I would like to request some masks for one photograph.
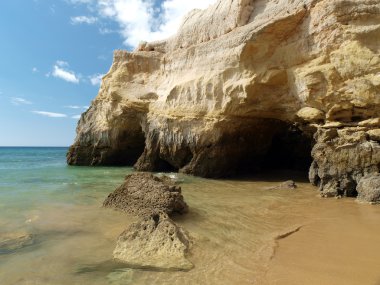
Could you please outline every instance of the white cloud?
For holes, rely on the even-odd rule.
[[[66,61],[58,60],[57,59],[56,64],[57,66],[62,67],[68,67],[69,65]]]
[[[65,106],[65,108],[74,109],[88,109],[88,106],[84,106],[72,105],[68,105],[70,106]]]
[[[96,23],[98,19],[96,17],[90,16],[77,16],[75,17],[71,17],[71,23],[72,25],[81,24],[88,24],[90,25]]]
[[[80,119],[81,117],[81,115],[75,115],[70,118],[74,119]]]
[[[125,45],[135,47],[142,41],[152,41],[164,39],[174,34],[178,29],[185,14],[194,9],[203,9],[216,2],[216,0],[192,0],[188,1],[182,0],[165,0],[161,3],[160,8],[154,7],[154,0],[71,0],[72,3],[79,4],[79,3],[86,4],[92,10],[95,8],[99,17],[115,21],[118,25],[120,29],[120,33],[124,39]]]
[[[75,109],[79,109],[82,107],[75,105],[68,105],[70,106],[65,106],[65,108]]]
[[[16,97],[12,97],[11,99],[11,103],[15,105],[30,105],[33,103],[23,98]]]
[[[53,67],[53,71],[52,71],[51,75],[55,77],[58,78],[62,79],[68,82],[75,83],[79,83],[79,79],[75,73],[74,72],[67,69],[69,65],[68,64],[67,62],[58,60],[56,63]],[[49,78],[50,74],[45,75]]]
[[[111,34],[117,32],[113,30],[108,28],[99,28],[99,33],[103,35]]]
[[[68,116],[66,114],[50,112],[42,111],[33,111],[31,112],[42,116],[44,116],[54,118],[64,118]]]
[[[70,3],[75,4],[89,4],[93,2],[95,0],[68,0]]]
[[[33,74],[34,73],[38,73],[39,72],[38,68],[34,67],[32,69]]]
[[[91,84],[95,86],[100,86],[102,79],[104,75],[105,74],[95,74],[91,76],[89,76],[89,77]]]

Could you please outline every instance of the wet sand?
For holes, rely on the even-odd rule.
[[[336,200],[317,199],[310,209],[305,208],[305,214],[311,217],[308,223],[297,232],[285,238],[279,240],[273,257],[269,264],[264,284],[277,285],[341,285],[380,285],[380,206],[359,204],[352,199]]]

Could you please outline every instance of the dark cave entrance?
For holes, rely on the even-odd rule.
[[[244,140],[248,142],[240,154],[240,163],[237,164],[237,169],[236,174],[246,176],[248,175],[277,173],[282,172],[297,172],[299,176],[307,178],[312,161],[311,153],[313,145],[313,136],[300,130],[299,128],[292,124],[279,121],[268,120],[261,123],[267,126],[258,131],[255,129],[245,136]],[[237,144],[237,148],[242,147]]]
[[[285,129],[273,136],[270,147],[265,155],[262,165],[262,169],[265,171],[270,170],[293,170],[305,172],[309,170],[312,160],[311,154],[313,142],[312,136],[304,133],[296,127],[289,124]]]
[[[145,144],[145,135],[140,125],[137,123],[133,129],[123,130],[117,130],[117,138],[113,140],[118,143],[108,151],[108,155],[106,161],[102,164],[117,166],[133,166],[142,154],[144,152]]]

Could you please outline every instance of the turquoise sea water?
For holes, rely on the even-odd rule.
[[[316,199],[316,190],[303,179],[298,179],[294,173],[285,173],[239,180],[210,180],[181,175],[183,195],[191,210],[187,215],[175,218],[176,222],[188,230],[194,241],[188,259],[196,266],[189,272],[164,272],[133,269],[116,266],[112,263],[112,254],[118,236],[136,219],[125,214],[100,207],[106,196],[122,183],[124,176],[131,172],[133,168],[77,167],[67,166],[65,158],[67,148],[0,148],[0,285],[20,284],[25,285],[67,285],[78,284],[82,285],[173,284],[264,284],[255,282],[265,273],[276,246],[274,238],[280,233],[318,217],[321,209],[338,213],[359,207],[351,201],[326,200]],[[289,178],[295,179],[299,187],[295,190],[267,190]],[[9,239],[13,243],[11,247],[1,249]]]
[[[13,212],[17,211],[19,218],[28,211],[54,203],[81,204],[91,204],[99,192],[107,192],[112,191],[114,187],[122,181],[125,174],[132,170],[129,168],[87,168],[71,167],[66,165],[65,156],[68,148],[16,148],[2,147],[0,150],[0,212],[3,219],[7,216],[12,216],[13,226],[18,226],[14,221],[15,217]]]

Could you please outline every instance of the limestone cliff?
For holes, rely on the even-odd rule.
[[[306,159],[311,153],[314,160],[310,172],[312,182],[321,186],[322,191],[353,195],[359,178],[368,172],[378,172],[380,167],[379,143],[380,85],[380,1],[375,0],[220,0],[206,10],[195,10],[185,17],[177,35],[165,41],[141,44],[134,52],[116,51],[111,69],[103,79],[99,94],[87,112],[82,115],[77,129],[78,135],[68,154],[68,163],[76,165],[99,165],[134,164],[137,169],[150,171],[170,168],[192,174],[210,177],[232,174],[241,169],[256,169],[266,164],[292,167],[312,162]],[[311,152],[311,139],[314,134],[316,144]]]

